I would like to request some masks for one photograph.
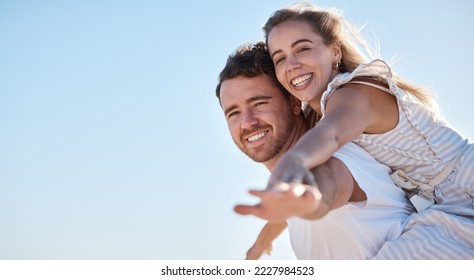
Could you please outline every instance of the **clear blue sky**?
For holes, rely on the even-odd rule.
[[[264,186],[269,173],[263,167],[250,161],[233,144],[214,92],[218,74],[230,53],[241,43],[262,40],[261,25],[274,10],[293,1],[24,1],[2,0],[0,4],[0,259],[241,259],[263,225],[263,220],[235,215],[232,210],[234,203],[254,201],[246,192],[249,187]],[[474,91],[472,86],[474,58],[474,2],[466,0],[438,1],[327,1],[316,2],[323,7],[334,6],[342,10],[347,18],[357,24],[369,23],[367,29],[376,32],[384,58],[400,57],[395,70],[413,82],[429,86],[436,92],[443,111],[451,123],[467,137],[474,139],[473,117]],[[286,233],[276,242],[274,253],[269,259],[294,259]]]

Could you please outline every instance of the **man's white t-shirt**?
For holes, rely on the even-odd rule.
[[[373,157],[360,147],[352,143],[347,143],[333,155],[345,164],[367,197],[367,202],[349,203],[337,209],[331,211],[321,219],[315,220],[306,220],[298,217],[288,218],[288,227],[292,247],[297,258],[302,259],[368,259],[374,256],[386,241],[396,239],[401,233],[408,216],[412,213],[413,209],[407,200],[403,191],[394,184],[389,175],[391,170],[386,166],[376,161]]]

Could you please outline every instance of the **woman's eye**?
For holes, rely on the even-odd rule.
[[[311,48],[306,47],[302,47],[298,49],[297,52],[303,52],[308,50]]]

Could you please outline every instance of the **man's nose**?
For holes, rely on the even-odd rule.
[[[243,129],[249,129],[253,126],[254,126],[258,123],[258,119],[256,117],[251,111],[248,111],[244,113],[242,118],[241,127]]]

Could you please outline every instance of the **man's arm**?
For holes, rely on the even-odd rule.
[[[318,219],[322,217],[332,210],[340,207],[344,205],[348,202],[365,201],[367,198],[363,190],[359,186],[346,166],[342,161],[332,156],[326,163],[316,168],[312,169],[318,187],[321,194],[321,199],[318,207],[313,211],[304,215],[299,215],[303,218],[310,219]]]
[[[277,223],[269,223],[268,221],[262,229],[253,246],[247,251],[246,260],[256,260],[260,258],[264,253],[270,254],[272,250],[272,244],[275,239],[286,229],[287,225],[286,221],[282,221]]]

